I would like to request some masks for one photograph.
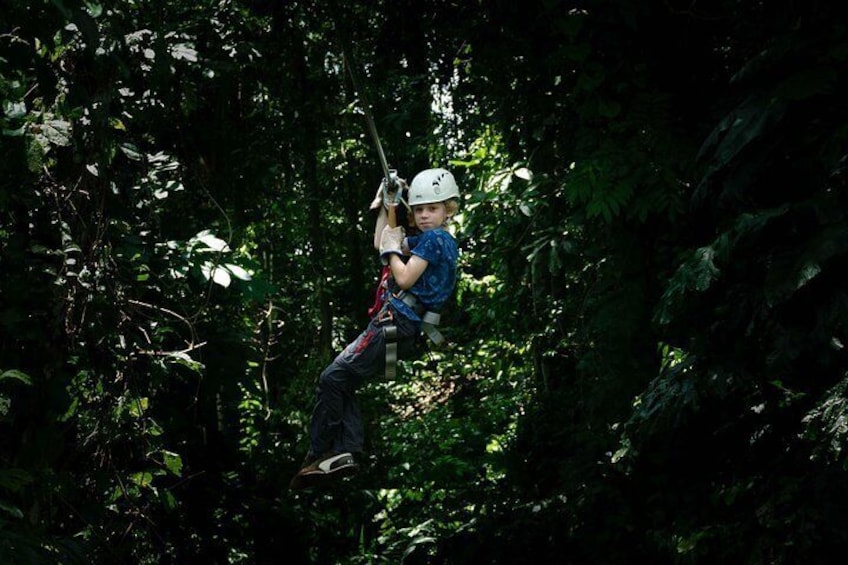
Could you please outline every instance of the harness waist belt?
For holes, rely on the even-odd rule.
[[[444,343],[445,339],[436,327],[440,322],[440,314],[436,312],[426,311],[422,305],[420,305],[416,295],[402,291],[394,296],[398,298],[413,310],[421,318],[422,324],[422,330],[436,346],[440,346]]]

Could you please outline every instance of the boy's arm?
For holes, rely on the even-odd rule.
[[[401,289],[406,290],[410,289],[420,277],[426,269],[429,263],[428,261],[414,254],[406,263],[397,254],[390,254],[388,257],[389,265],[395,282]]]
[[[395,283],[403,290],[407,290],[413,286],[427,268],[430,261],[414,254],[406,263],[401,258],[403,243],[403,227],[392,227],[388,225],[382,229],[379,250],[384,263],[388,265]]]
[[[388,217],[386,208],[381,205],[376,221],[375,226],[373,241],[374,248],[378,250],[380,249],[381,240],[383,229],[388,223]]]

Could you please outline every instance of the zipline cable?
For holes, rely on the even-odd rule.
[[[397,184],[397,178],[389,167],[377,130],[367,93],[363,87],[358,74],[359,69],[348,46],[348,42],[344,41],[342,46],[344,63],[347,68],[351,78],[355,92],[362,103],[370,133],[376,148],[385,179],[385,185],[390,194],[401,189]],[[393,228],[397,226],[396,206],[388,206],[387,215],[388,225]],[[400,202],[409,210],[409,204],[398,194]]]
[[[358,68],[353,58],[352,53],[346,42],[343,46],[343,55],[344,61],[352,80],[354,90],[362,103],[364,110],[369,130],[377,150],[380,162],[387,185],[390,188],[394,187],[395,181],[391,175],[387,160],[378,134],[366,91],[362,88],[361,83],[358,78]]]
[[[376,148],[385,179],[384,191],[401,190],[389,167],[377,130],[366,91],[362,88],[362,84],[358,77],[358,68],[348,47],[348,41],[344,40],[342,45],[344,64],[347,68],[352,81],[354,90],[363,106],[370,134]],[[391,275],[391,269],[387,263],[382,268],[376,290],[374,303],[368,311],[370,317],[382,307],[385,294]],[[389,205],[387,209],[387,225],[391,228],[398,226],[396,206]],[[401,200],[408,208],[408,204]]]

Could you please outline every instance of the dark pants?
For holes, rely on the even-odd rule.
[[[354,393],[365,380],[385,372],[385,338],[383,328],[388,325],[397,326],[398,358],[407,358],[417,353],[417,341],[420,331],[420,323],[411,321],[400,315],[394,314],[394,320],[378,321],[379,315],[375,317],[361,334],[340,353],[330,365],[321,373],[317,389],[317,398],[310,424],[310,455],[320,456],[330,451],[359,453],[363,451],[364,438],[361,414]]]

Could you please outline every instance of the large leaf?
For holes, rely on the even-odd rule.
[[[212,250],[220,252],[228,252],[230,249],[227,242],[213,235],[207,231],[198,233],[195,237],[196,240],[202,243],[207,247]]]
[[[23,383],[28,385],[32,385],[32,379],[26,374],[19,370],[11,369],[3,372],[0,376],[0,381],[7,380],[15,380]]]

